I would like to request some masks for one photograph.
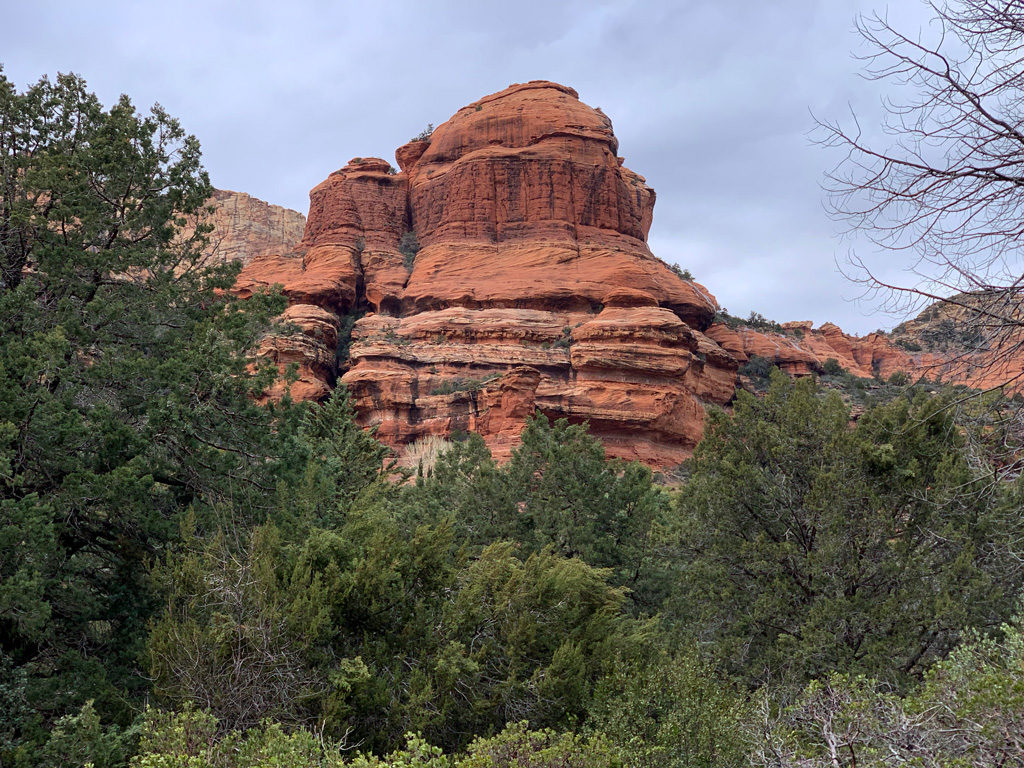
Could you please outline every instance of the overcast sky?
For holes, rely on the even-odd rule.
[[[901,30],[927,26],[929,11],[917,0],[807,0],[591,0],[561,2],[557,0],[326,0],[195,2],[0,0],[0,59],[7,77],[22,88],[45,74],[74,71],[108,104],[125,92],[142,108],[159,102],[200,139],[213,184],[306,212],[309,189],[354,156],[393,157],[394,150],[430,123],[440,124],[460,107],[515,82],[546,78],[569,85],[611,118],[627,165],[645,177],[658,193],[649,245],[658,256],[687,268],[735,315],[756,310],[776,320],[833,321],[858,334],[897,322],[852,299],[860,293],[837,270],[849,247],[822,209],[821,174],[838,159],[811,142],[812,114],[835,119],[854,109],[866,126],[879,120],[879,85],[859,78],[853,22],[857,12],[884,11]],[[875,254],[873,264],[896,270],[897,257]]]

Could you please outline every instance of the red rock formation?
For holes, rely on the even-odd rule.
[[[400,174],[379,158],[355,159],[314,189],[303,241],[291,251],[255,259],[237,282],[241,295],[279,283],[294,304],[288,312],[304,332],[299,342],[268,340],[265,350],[281,363],[300,362],[300,381],[292,395],[319,398],[334,382],[322,363],[327,345],[313,336],[325,321],[314,307],[336,318],[351,312],[367,313],[354,325],[349,365],[342,379],[352,391],[361,423],[376,425],[381,439],[398,446],[425,435],[472,429],[483,434],[500,458],[512,450],[526,417],[537,408],[552,416],[587,422],[612,453],[667,467],[685,459],[701,435],[705,402],[726,403],[732,395],[737,362],[705,334],[717,307],[713,296],[698,284],[680,278],[650,252],[645,241],[656,196],[641,177],[623,166],[609,118],[580,102],[574,90],[545,81],[513,86],[463,108],[426,141],[413,141],[396,151]]]
[[[580,102],[573,89],[544,81],[512,86],[461,109],[426,140],[414,140],[395,151],[400,173],[379,158],[356,158],[314,188],[301,243],[254,257],[241,274],[236,290],[242,295],[280,283],[292,303],[283,319],[300,329],[296,335],[267,338],[261,351],[283,367],[297,362],[300,377],[290,388],[294,397],[322,400],[340,378],[352,391],[360,423],[375,426],[384,442],[400,447],[425,436],[470,429],[483,435],[499,459],[508,456],[527,417],[535,411],[588,423],[610,453],[666,468],[686,458],[701,436],[706,403],[728,404],[735,392],[737,366],[755,355],[768,358],[794,376],[820,372],[830,357],[857,376],[883,376],[949,362],[944,353],[907,351],[879,333],[857,338],[830,324],[790,323],[779,333],[713,323],[716,299],[699,284],[680,278],[645,245],[656,195],[641,176],[624,167],[608,117]],[[347,362],[338,370],[337,337],[355,317]]]
[[[706,333],[742,364],[754,356],[766,358],[791,375],[800,376],[823,372],[825,363],[830,358],[857,377],[888,379],[897,372],[907,373],[912,380],[922,377],[982,389],[1007,385],[1010,392],[1024,390],[1024,357],[1019,353],[1024,347],[1024,332],[1005,334],[985,348],[974,349],[960,337],[967,326],[964,317],[953,323],[940,323],[949,313],[940,305],[934,305],[921,314],[929,318],[903,324],[891,334],[876,332],[862,337],[849,335],[832,323],[826,323],[814,330],[809,322],[784,323],[784,334],[742,326],[735,327],[716,322]]]
[[[761,330],[745,326],[731,327],[722,323],[715,324],[706,332],[742,364],[755,356],[766,358],[791,375],[800,376],[823,372],[825,361],[831,358],[855,376],[869,378],[876,376],[886,379],[898,370],[912,374],[921,370],[925,362],[919,357],[913,356],[891,342],[885,334],[873,333],[863,337],[847,335],[832,323],[826,323],[816,329],[811,328],[811,323],[785,323],[786,333]]]

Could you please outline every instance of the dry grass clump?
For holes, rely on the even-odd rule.
[[[401,465],[413,468],[421,475],[427,475],[432,471],[440,455],[452,447],[452,442],[438,435],[428,435],[419,439],[406,447],[400,460]]]

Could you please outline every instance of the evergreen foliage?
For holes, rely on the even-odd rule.
[[[4,670],[14,670],[32,714],[14,725],[20,740],[42,739],[56,718],[74,714],[90,699],[98,714],[126,723],[147,685],[137,664],[153,599],[146,580],[147,561],[175,535],[183,511],[230,497],[256,511],[288,468],[294,421],[290,404],[263,408],[254,402],[275,374],[266,366],[254,366],[247,354],[283,301],[269,294],[244,303],[228,294],[238,267],[203,263],[204,226],[186,238],[179,226],[195,222],[212,190],[200,163],[198,143],[158,106],[143,117],[124,96],[108,111],[75,75],[42,80],[21,94],[0,74],[0,653]]]
[[[702,643],[710,643],[727,665],[755,682],[805,681],[839,670],[868,674],[905,687],[953,647],[965,627],[996,628],[1009,614],[1023,576],[1014,553],[1022,532],[1017,493],[973,472],[962,451],[963,437],[948,410],[932,398],[900,399],[865,413],[851,430],[849,410],[836,395],[820,396],[812,379],[793,382],[777,373],[764,399],[739,392],[733,417],[715,413],[693,460],[690,480],[678,499],[681,561],[673,611],[681,626],[690,627]]]
[[[886,403],[866,405],[853,425],[849,408],[810,379],[792,383],[768,361],[752,358],[746,369],[768,388],[762,398],[739,392],[731,413],[713,412],[681,486],[669,492],[640,464],[609,460],[585,425],[531,417],[509,461],[499,466],[477,434],[458,439],[417,475],[396,468],[372,433],[358,427],[344,387],[318,407],[259,402],[278,372],[249,354],[284,301],[271,293],[236,302],[229,291],[238,267],[204,263],[200,212],[211,190],[194,140],[160,109],[141,117],[126,98],[107,111],[74,75],[18,92],[0,74],[0,766],[123,768],[303,766],[374,768],[689,768],[1016,764],[1023,760],[1020,620],[1005,625],[1023,585],[1021,482],[1001,479],[984,452],[1006,438],[1001,424],[988,421],[977,440],[946,405],[958,395],[893,383]]]
[[[631,768],[738,768],[745,765],[749,745],[745,729],[754,712],[736,687],[718,676],[713,668],[694,651],[688,650],[672,655],[662,653],[641,663],[621,661],[600,683],[591,712],[590,728],[607,736],[615,748],[623,766]]]
[[[479,436],[473,435],[441,457],[429,478],[423,479],[402,501],[405,510],[432,520],[451,512],[458,532],[469,543],[479,547],[501,539],[515,540],[523,557],[549,547],[565,557],[578,557],[592,566],[610,569],[613,583],[629,588],[632,605],[654,613],[663,595],[664,563],[659,547],[668,509],[668,496],[654,484],[650,469],[637,462],[608,462],[601,443],[588,434],[586,426],[569,424],[565,418],[552,423],[541,413],[528,420],[520,443],[506,467],[497,468]]]
[[[288,733],[275,723],[241,732],[221,733],[217,719],[189,708],[179,713],[149,711],[145,717],[141,752],[132,762],[132,768],[189,768],[196,766],[215,768],[265,768],[269,766],[300,766],[312,768],[525,768],[613,768],[618,764],[608,743],[600,736],[585,738],[569,733],[557,733],[548,729],[531,730],[526,723],[512,723],[495,736],[475,739],[464,752],[446,753],[417,734],[407,734],[402,747],[380,756],[364,752],[347,755],[348,743],[328,741],[305,729]]]

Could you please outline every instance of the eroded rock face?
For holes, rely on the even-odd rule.
[[[412,141],[395,152],[400,173],[378,158],[356,158],[312,190],[309,216],[301,242],[294,249],[253,259],[238,280],[240,295],[281,283],[292,304],[290,320],[304,331],[297,343],[269,339],[264,350],[282,365],[298,361],[301,379],[291,388],[294,396],[319,398],[330,391],[337,373],[352,392],[361,423],[378,427],[379,438],[397,447],[427,435],[472,429],[482,434],[500,459],[516,444],[525,419],[537,409],[552,416],[587,422],[612,455],[641,459],[655,466],[672,466],[688,456],[702,433],[705,403],[725,403],[732,397],[737,361],[705,333],[717,308],[714,297],[699,284],[680,278],[645,245],[656,195],[642,177],[624,167],[609,118],[581,102],[574,90],[546,81],[516,85],[464,107],[426,141]],[[363,315],[353,326],[347,371],[327,370],[331,337],[354,312]]]
[[[706,333],[742,365],[755,356],[765,358],[790,375],[801,376],[822,373],[830,357],[855,376],[887,380],[896,373],[905,373],[912,379],[925,378],[982,389],[1007,385],[1009,392],[1021,391],[1024,386],[1024,358],[1021,354],[1024,331],[1010,330],[987,339],[969,338],[971,322],[948,305],[937,304],[928,308],[917,319],[901,325],[891,333],[876,332],[863,336],[848,335],[831,322],[814,329],[809,322],[783,323],[784,334],[742,326],[734,328],[715,322]]]
[[[742,364],[755,356],[767,359],[792,376],[802,376],[822,373],[827,360],[832,359],[855,376],[869,378],[876,376],[887,378],[897,371],[914,373],[923,363],[892,343],[885,334],[874,333],[861,337],[846,334],[834,324],[826,323],[814,330],[809,322],[785,323],[786,333],[776,333],[743,326],[733,328],[721,323],[714,323],[706,333]]]
[[[513,86],[464,107],[425,140],[414,140],[395,151],[399,171],[381,158],[355,158],[311,191],[309,216],[301,236],[253,253],[236,286],[242,297],[280,283],[292,304],[282,319],[299,332],[267,338],[259,351],[282,367],[298,364],[298,380],[288,386],[295,398],[322,400],[341,379],[352,391],[359,420],[396,448],[427,436],[474,430],[483,435],[499,460],[510,455],[527,417],[536,411],[587,423],[611,455],[641,460],[655,467],[671,467],[688,456],[702,434],[706,404],[727,404],[735,394],[738,367],[758,355],[795,377],[822,372],[830,357],[856,376],[887,378],[899,371],[978,386],[1001,383],[1024,372],[1019,354],[999,369],[991,367],[992,348],[963,356],[963,347],[940,348],[915,344],[957,322],[945,316],[911,324],[900,333],[850,336],[833,324],[786,323],[779,333],[713,322],[717,301],[703,286],[680,277],[646,247],[656,195],[642,177],[625,167],[608,117],[582,103],[572,89],[543,80]]]
[[[246,264],[258,257],[290,250],[302,237],[305,227],[305,217],[297,211],[264,202],[247,194],[224,190],[215,190],[213,196],[206,202],[213,208],[213,212],[204,217],[204,223],[214,226],[207,251],[208,257],[221,261],[239,261]]]

